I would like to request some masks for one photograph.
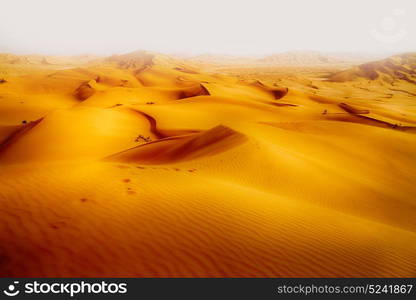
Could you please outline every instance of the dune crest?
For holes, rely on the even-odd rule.
[[[13,131],[5,138],[3,140],[0,144],[0,155],[6,149],[16,142],[28,132],[42,121],[42,119],[37,120],[29,122],[19,127],[15,130]]]
[[[94,88],[92,87],[90,82],[84,82],[76,89],[75,94],[75,95],[77,99],[82,101],[87,99],[92,96],[95,92]]]
[[[246,140],[245,136],[225,126],[220,125],[211,129],[198,133],[168,138],[149,143],[109,156],[106,160],[117,161],[127,163],[156,164],[166,164],[195,159],[204,156],[210,156],[225,151],[242,143]]]

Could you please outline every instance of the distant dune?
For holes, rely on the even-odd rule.
[[[378,57],[382,56],[378,54],[357,53],[341,52],[326,53],[315,51],[293,51],[272,55],[259,60],[261,60],[269,64],[285,65],[306,66],[339,65],[358,64],[366,62],[371,61]]]
[[[375,80],[378,79],[388,83],[392,83],[397,80],[403,80],[416,85],[416,53],[409,53],[395,56],[382,60],[363,64],[344,71],[333,74],[328,78],[332,81],[344,82],[362,78],[363,79]]]
[[[192,62],[207,63],[223,65],[239,65],[272,66],[293,66],[297,67],[308,66],[354,65],[371,61],[378,57],[382,57],[381,55],[362,53],[351,53],[345,52],[331,53],[327,53],[315,51],[300,50],[298,51],[291,51],[262,56],[243,56],[231,55],[209,54],[187,57],[188,60]]]
[[[21,64],[26,65],[58,65],[67,64],[71,65],[71,64],[75,65],[84,64],[99,58],[98,56],[90,55],[66,56],[55,56],[33,55],[18,55],[12,54],[0,53],[0,63],[3,67],[8,64],[17,65]]]
[[[269,64],[286,65],[315,65],[340,63],[344,63],[346,61],[336,56],[326,55],[319,52],[311,51],[294,51],[268,56],[258,60],[261,62]]]
[[[0,273],[5,277],[416,277],[416,109],[415,54],[405,54],[373,62],[356,61],[314,53],[295,52],[254,59],[237,58],[230,67],[229,58],[177,58],[145,51],[107,57],[73,57],[0,55]]]

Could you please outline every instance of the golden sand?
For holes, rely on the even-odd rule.
[[[415,55],[410,54],[382,61],[335,71],[323,67],[283,68],[209,66],[144,52],[108,57],[49,57],[0,55],[0,169],[0,276],[89,277],[109,276],[168,277],[365,277],[416,276],[416,106]]]

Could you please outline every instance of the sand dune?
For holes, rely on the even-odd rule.
[[[245,139],[244,135],[234,131],[229,128],[222,126],[218,126],[209,130],[199,133],[188,135],[169,138],[151,142],[109,157],[110,160],[125,162],[151,164],[158,163],[156,164],[173,163],[185,160],[190,160],[209,155],[213,155],[219,152],[226,151],[227,149],[242,143]]]
[[[228,55],[222,54],[205,54],[194,56],[185,56],[190,61],[205,64],[215,64],[219,66],[230,66],[228,65],[243,66],[269,67],[272,66],[316,66],[323,67],[336,65],[349,66],[355,65],[377,59],[381,58],[380,55],[360,53],[338,52],[333,53],[329,52],[310,51],[304,50],[300,50],[296,51],[290,51],[268,55],[261,57]]]
[[[380,61],[366,63],[350,69],[331,75],[329,80],[336,81],[347,81],[362,78],[371,80],[380,79],[390,83],[397,79],[406,81],[413,84],[416,84],[414,77],[416,76],[415,66],[416,68],[416,54],[412,53],[409,53],[391,57]]]
[[[84,82],[76,89],[75,93],[75,97],[79,100],[83,101],[92,96],[95,92],[94,88],[93,88],[89,82]]]
[[[377,277],[416,276],[416,188],[414,184],[416,165],[416,117],[413,55],[409,54],[342,70],[314,67],[302,69],[220,68],[143,51],[103,58],[77,58],[0,56],[0,64],[8,70],[0,89],[0,273],[4,276],[62,277],[136,276],[141,277]]]

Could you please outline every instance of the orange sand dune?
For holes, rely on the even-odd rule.
[[[157,54],[140,51],[106,58],[77,58],[0,56],[0,64],[6,71],[0,87],[0,275],[15,277],[115,277],[405,277],[416,276],[416,185],[416,109],[414,105],[416,86],[413,82],[413,54],[369,64],[377,76],[368,76],[368,68],[357,66],[348,70],[328,71],[329,60],[324,67],[267,69],[254,67],[241,69],[202,65]]]

